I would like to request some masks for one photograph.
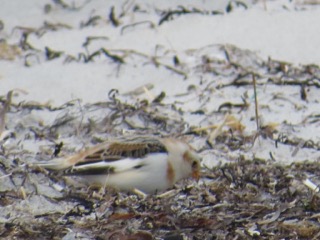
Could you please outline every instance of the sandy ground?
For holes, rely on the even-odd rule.
[[[317,183],[316,169],[319,158],[319,116],[320,58],[318,26],[320,9],[318,1],[247,1],[241,2],[213,1],[190,1],[183,6],[177,1],[45,1],[41,0],[21,1],[3,0],[0,15],[2,26],[0,33],[0,91],[2,107],[0,113],[1,147],[0,189],[2,210],[0,212],[1,234],[9,239],[15,236],[22,239],[32,237],[41,239],[42,229],[51,229],[44,238],[75,239],[78,233],[85,238],[111,239],[110,235],[103,235],[97,229],[106,227],[105,231],[110,232],[113,227],[121,232],[119,239],[141,233],[141,240],[153,236],[163,238],[173,231],[176,237],[209,237],[217,223],[227,222],[224,217],[212,218],[226,211],[226,206],[234,205],[241,194],[262,191],[253,198],[242,197],[241,213],[248,203],[259,204],[262,215],[234,225],[232,229],[222,224],[219,232],[221,239],[236,237],[245,238],[260,234],[265,239],[270,239],[268,227],[274,231],[281,225],[282,237],[295,231],[298,238],[316,238],[317,222],[309,219],[306,226],[301,223],[318,211],[314,206],[304,181],[309,178]],[[203,177],[198,184],[190,182],[190,187],[164,200],[152,196],[145,201],[136,196],[117,193],[99,195],[95,192],[85,193],[83,189],[74,189],[60,178],[33,166],[34,162],[51,160],[57,147],[59,157],[70,155],[81,149],[114,137],[146,134],[183,138],[197,150],[203,159]],[[296,216],[297,222],[285,222],[291,217],[280,215],[289,209],[306,207],[296,204],[302,199],[307,202],[309,212]],[[158,214],[165,217],[159,222],[143,220],[156,211],[157,203],[160,207]],[[195,225],[185,222],[185,210],[199,221]],[[120,221],[128,219],[128,226],[108,225],[113,218]],[[95,218],[105,220],[103,227],[92,225]],[[212,207],[210,211],[201,208],[199,213],[194,206],[201,204]],[[230,224],[237,222],[237,216],[229,217]],[[273,199],[288,205],[282,209]],[[162,223],[170,219],[175,219],[169,226]],[[227,189],[226,194],[218,187],[219,183]],[[177,201],[176,211],[168,211]],[[294,192],[284,197],[283,192],[289,190]],[[76,206],[85,208],[75,213]],[[227,208],[233,215],[238,210]],[[275,214],[266,222],[267,214]],[[43,219],[51,224],[42,225]],[[180,201],[193,199],[193,203]],[[201,229],[196,233],[189,229]],[[297,224],[304,229],[297,230]]]

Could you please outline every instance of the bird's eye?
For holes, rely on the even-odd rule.
[[[193,161],[192,164],[192,168],[197,168],[198,164],[198,162],[197,161]]]

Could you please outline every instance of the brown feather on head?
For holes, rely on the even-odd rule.
[[[187,162],[191,165],[192,171],[191,175],[194,179],[198,181],[200,177],[200,159],[198,155],[196,155],[193,151],[187,150],[183,155],[183,160]]]

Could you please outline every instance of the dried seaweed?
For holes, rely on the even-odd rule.
[[[195,7],[191,9],[187,9],[186,7],[182,6],[178,6],[177,9],[172,10],[168,10],[160,11],[161,18],[159,21],[158,25],[162,25],[165,22],[172,20],[174,16],[178,16],[188,14],[196,14],[213,15],[222,14],[221,12],[217,11],[211,11],[203,10],[195,8]]]
[[[155,46],[156,55],[151,55],[133,50],[99,48],[89,52],[92,41],[105,40],[109,37],[86,37],[82,46],[85,51],[72,56],[67,52],[56,52],[49,46],[42,50],[36,49],[29,37],[32,33],[39,37],[47,32],[62,29],[70,29],[69,25],[45,23],[38,29],[17,27],[21,32],[20,47],[23,52],[25,65],[31,67],[35,58],[39,63],[44,59],[50,60],[65,57],[65,62],[75,60],[80,64],[99,61],[98,56],[103,56],[121,67],[151,64],[156,69],[161,66],[180,81],[191,81],[186,91],[173,97],[163,89],[155,96],[153,82],[123,94],[114,89],[109,92],[108,98],[92,104],[84,104],[79,100],[70,101],[61,106],[31,102],[17,102],[11,99],[11,92],[1,97],[0,128],[2,134],[0,152],[0,237],[8,239],[54,239],[82,237],[88,239],[294,239],[319,239],[319,174],[320,166],[317,161],[296,163],[289,165],[277,164],[277,150],[286,146],[285,159],[295,158],[302,151],[312,151],[316,155],[320,148],[319,140],[300,133],[307,127],[318,127],[320,113],[310,111],[295,123],[290,123],[291,118],[275,122],[263,122],[264,115],[273,115],[272,106],[292,107],[296,112],[314,107],[318,100],[311,93],[319,88],[320,70],[317,65],[295,66],[291,64],[271,59],[264,61],[253,53],[228,45],[213,45],[183,53],[196,59],[192,63],[185,61],[185,55]],[[202,155],[217,163],[212,167],[203,166],[200,183],[182,184],[168,192],[144,197],[130,193],[117,192],[112,189],[98,189],[69,183],[70,179],[66,179],[33,166],[34,161],[43,161],[70,154],[84,147],[104,141],[109,138],[130,135],[184,136],[193,143]],[[164,11],[159,24],[183,14],[211,14],[211,12],[181,7],[175,10]],[[117,16],[111,7],[108,21],[118,27],[127,10],[123,9]],[[94,26],[102,21],[100,16],[94,15],[82,23],[81,27]],[[55,5],[63,9],[73,11],[80,9],[61,1],[54,1]],[[267,100],[261,98],[262,88],[274,87],[278,92],[272,92]],[[268,144],[269,154],[258,157],[255,147],[260,144],[262,150]],[[142,23],[148,23],[150,27],[155,27],[151,21],[122,26],[121,32]],[[142,156],[146,151],[142,149],[127,156]],[[288,88],[293,89],[296,97],[285,95]],[[310,155],[303,155],[306,161]],[[219,53],[219,59],[213,53]]]
[[[11,221],[2,226],[2,236],[8,237],[33,238],[41,238],[62,237],[67,233],[61,229],[68,227],[75,233],[87,234],[92,237],[102,239],[109,239],[121,236],[121,239],[130,239],[135,236],[142,236],[149,240],[151,236],[164,238],[183,234],[195,238],[205,238],[212,237],[229,239],[259,237],[259,239],[306,238],[310,239],[317,236],[320,227],[316,216],[312,217],[318,210],[319,196],[313,194],[299,182],[307,175],[319,171],[319,164],[294,164],[290,166],[282,166],[255,159],[249,161],[240,159],[237,163],[227,164],[223,166],[203,171],[203,181],[199,186],[193,185],[180,189],[173,195],[161,196],[148,196],[145,200],[130,194],[108,192],[98,198],[94,197],[94,191],[77,190],[77,196],[69,192],[64,193],[65,197],[55,204],[59,205],[69,201],[76,205],[65,214],[51,213],[34,215],[29,224],[24,223],[23,225]],[[2,204],[5,198],[9,201],[10,192],[2,193]]]

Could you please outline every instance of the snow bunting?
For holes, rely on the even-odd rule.
[[[108,141],[80,152],[70,157],[54,159],[46,163],[40,163],[39,165],[47,169],[54,170],[64,170],[65,175],[72,175],[81,176],[88,184],[98,184],[104,186],[110,186],[122,190],[128,191],[137,189],[145,193],[153,193],[166,190],[171,187],[178,181],[185,178],[192,177],[198,180],[200,169],[200,157],[188,144],[180,140],[169,138],[160,138],[138,137],[131,139],[123,139],[115,141]]]

